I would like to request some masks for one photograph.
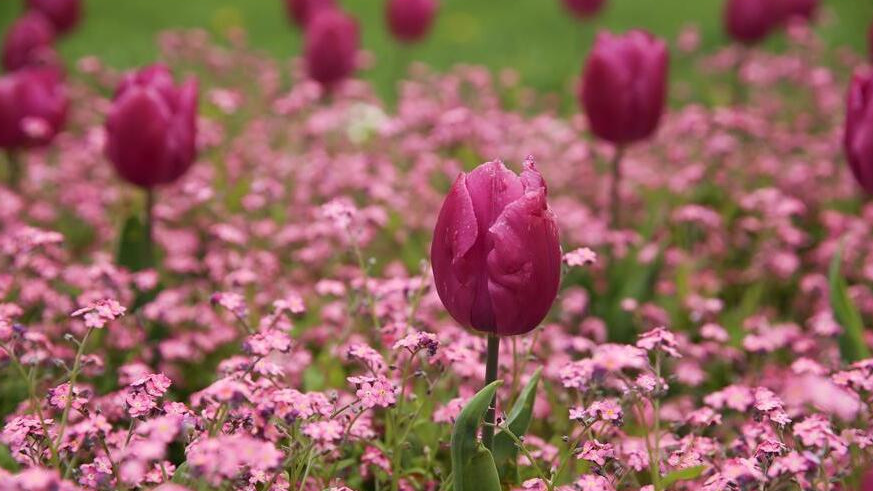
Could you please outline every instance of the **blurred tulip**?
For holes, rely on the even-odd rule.
[[[565,7],[572,13],[579,18],[589,18],[594,16],[600,12],[606,3],[606,0],[564,0]]]
[[[66,33],[76,26],[80,20],[82,7],[81,0],[28,0],[27,3],[29,9],[41,12],[49,19],[58,33]]]
[[[358,25],[354,19],[338,9],[323,9],[312,18],[306,30],[305,41],[305,60],[309,75],[313,79],[321,84],[326,90],[330,90],[337,84],[348,77],[355,71],[359,45],[359,38]]]
[[[607,32],[600,33],[586,63],[579,96],[593,133],[600,138],[618,145],[624,145],[647,138],[656,130],[665,105],[669,57],[665,42],[644,31],[634,30],[620,37]]]
[[[783,8],[778,0],[726,0],[723,14],[723,18],[726,32],[736,41],[746,44],[753,44],[761,41],[769,35],[784,19]]]
[[[23,68],[0,78],[0,147],[9,150],[14,150],[25,147],[37,147],[47,145],[59,131],[65,122],[68,106],[67,92],[60,73],[56,68],[42,67]]]
[[[196,79],[190,79],[177,88],[168,69],[162,65],[154,65],[126,75],[118,88],[106,121],[107,142],[106,153],[121,177],[135,185],[146,188],[173,182],[187,171],[196,157],[196,144],[198,87]]]
[[[857,491],[873,491],[873,468],[865,472],[862,478],[860,486]]]
[[[55,36],[53,26],[45,16],[37,12],[29,12],[18,18],[9,28],[5,36],[3,47],[3,66],[8,71],[13,71],[28,66],[51,64],[56,57],[52,45]]]
[[[782,11],[781,15],[783,20],[787,20],[793,17],[807,20],[811,20],[815,15],[819,6],[819,0],[780,0]]]
[[[454,183],[442,206],[436,225],[431,250],[431,258],[436,289],[445,307],[455,320],[466,327],[502,336],[523,334],[533,330],[545,317],[557,294],[561,271],[561,255],[556,220],[547,202],[547,186],[529,157],[520,176],[508,169],[500,161],[484,163],[468,174],[461,174]]]
[[[313,16],[319,9],[332,8],[336,8],[335,0],[285,0],[286,7],[289,18],[293,23],[300,27],[306,27]]]
[[[387,21],[390,31],[396,39],[405,42],[414,42],[423,39],[429,31],[433,23],[437,8],[437,0],[388,0],[386,12]]]
[[[847,109],[845,122],[844,145],[844,150],[852,172],[856,180],[867,193],[873,194],[873,74],[856,71],[851,82],[847,99]]]

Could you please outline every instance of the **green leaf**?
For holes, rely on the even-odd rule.
[[[521,392],[507,416],[507,426],[512,433],[519,438],[526,434],[531,423],[534,403],[536,398],[536,391],[542,370],[540,366],[535,372]],[[512,438],[502,431],[495,436],[493,456],[502,482],[512,484],[518,484],[520,480],[517,465],[517,460],[519,449]]]
[[[661,479],[661,488],[666,490],[673,484],[679,481],[693,480],[699,477],[705,469],[705,466],[700,466],[688,467],[671,472]]]
[[[847,284],[840,271],[842,252],[842,245],[831,260],[829,271],[829,288],[830,304],[836,320],[844,330],[839,338],[839,346],[843,359],[848,362],[854,362],[871,356],[870,351],[865,342],[863,321],[859,312],[848,294]]]
[[[499,476],[491,453],[477,440],[477,431],[484,415],[495,395],[497,389],[503,381],[495,381],[485,387],[473,396],[458,416],[454,426],[451,441],[451,457],[453,473],[453,491],[502,491]]]
[[[0,444],[0,469],[4,469],[10,472],[17,472],[19,468],[19,464],[14,460],[8,448],[4,445]]]
[[[178,466],[173,475],[171,482],[178,484],[186,483],[189,477],[188,466],[187,462],[184,462]]]
[[[135,215],[131,215],[124,223],[120,236],[117,258],[117,263],[127,268],[132,271],[138,271],[149,268],[154,266],[154,258],[152,252],[152,247],[149,241],[146,225]]]

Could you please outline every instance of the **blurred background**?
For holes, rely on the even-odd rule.
[[[424,42],[411,46],[400,46],[390,38],[384,24],[384,0],[340,0],[341,5],[358,18],[362,28],[364,48],[374,55],[372,66],[358,75],[373,82],[382,97],[390,98],[394,91],[393,82],[411,60],[421,61],[439,70],[460,63],[482,64],[496,70],[511,66],[519,72],[522,83],[545,92],[555,92],[568,101],[572,100],[571,88],[579,76],[583,58],[597,30],[604,28],[621,31],[634,27],[644,28],[673,41],[684,28],[694,26],[699,29],[702,50],[709,51],[728,42],[721,23],[722,0],[615,0],[609,3],[602,14],[591,20],[581,21],[566,13],[561,0],[442,0],[434,31]],[[283,0],[86,0],[82,25],[58,46],[69,63],[83,56],[95,55],[118,69],[151,62],[157,56],[156,35],[166,29],[201,27],[219,38],[231,28],[240,26],[246,31],[250,46],[281,58],[294,56],[300,52],[302,37],[298,29],[288,22]],[[815,25],[822,38],[833,47],[847,46],[859,52],[867,52],[867,30],[873,17],[873,0],[823,0],[823,20]],[[681,56],[673,56],[672,77],[695,83],[695,66]],[[22,3],[18,0],[0,0],[0,33],[17,16]],[[775,35],[765,46],[778,51],[786,41]]]

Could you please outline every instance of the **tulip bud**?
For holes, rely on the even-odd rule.
[[[3,66],[8,71],[13,71],[28,66],[48,64],[53,61],[55,57],[52,45],[54,38],[54,28],[47,18],[38,12],[29,12],[17,19],[9,28],[4,39],[3,50]]]
[[[815,15],[819,6],[819,0],[781,0],[782,12],[782,19],[787,20],[791,18],[798,18],[810,21]]]
[[[579,18],[588,18],[592,17],[601,11],[607,0],[564,0],[565,7],[572,13]]]
[[[442,206],[436,225],[431,250],[432,267],[437,291],[445,307],[455,320],[466,327],[503,336],[522,334],[533,330],[545,317],[557,294],[561,271],[561,253],[555,216],[547,204],[547,185],[529,157],[520,176],[508,169],[499,161],[484,163],[468,174],[462,173],[454,183]]]
[[[867,193],[873,194],[873,74],[856,71],[851,82],[848,92],[844,139],[844,149],[851,170],[856,180]]]
[[[723,18],[726,32],[736,41],[746,44],[754,44],[761,41],[769,35],[784,19],[783,9],[777,0],[726,0],[723,14]]]
[[[623,145],[647,138],[656,130],[665,105],[668,67],[668,54],[665,42],[644,31],[634,30],[620,37],[607,32],[600,33],[586,63],[579,96],[593,133],[598,137],[618,145]]]
[[[27,5],[30,10],[37,11],[46,16],[53,25],[57,33],[66,33],[76,26],[80,20],[82,7],[81,0],[28,0]]]
[[[290,20],[299,27],[306,27],[310,20],[319,9],[332,8],[336,7],[334,0],[286,0],[286,9]]]
[[[388,0],[386,12],[387,21],[390,31],[395,38],[403,42],[414,42],[423,39],[429,31],[433,23],[437,8],[437,0]]]
[[[135,72],[127,74],[118,88],[106,121],[106,153],[121,177],[138,186],[148,188],[173,182],[186,172],[196,158],[196,142],[198,90],[196,79],[190,79],[180,86],[175,86],[170,71],[164,65],[154,65]]]
[[[329,90],[353,73],[356,67],[356,61],[359,45],[359,35],[357,23],[354,19],[338,9],[322,9],[315,16],[311,18],[305,34],[305,60],[309,75],[313,79],[321,84],[325,89]]]
[[[28,67],[0,77],[0,147],[10,150],[25,147],[35,147],[47,145],[60,130],[65,120],[68,106],[68,98],[61,74],[57,69],[46,67]]]

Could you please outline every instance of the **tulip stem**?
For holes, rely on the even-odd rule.
[[[154,191],[151,187],[146,190],[145,205],[145,222],[146,242],[147,252],[149,260],[153,259],[153,216],[154,198],[155,200]]]
[[[612,174],[610,192],[610,226],[614,229],[619,227],[620,217],[620,183],[622,175],[621,170],[621,162],[624,151],[623,147],[616,145],[611,167]]]
[[[485,384],[486,386],[495,381],[497,377],[500,337],[494,334],[488,334]],[[483,428],[482,439],[484,445],[491,451],[493,447],[494,430],[496,410],[496,393],[487,411],[485,417],[485,424]]]
[[[16,190],[18,189],[21,178],[21,163],[19,155],[15,150],[7,150],[8,172],[7,178],[8,185],[11,189]]]

